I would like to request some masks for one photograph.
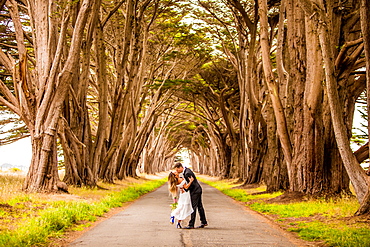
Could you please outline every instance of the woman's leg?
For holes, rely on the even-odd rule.
[[[181,220],[178,220],[177,226],[175,227],[179,228],[182,228],[181,224]]]

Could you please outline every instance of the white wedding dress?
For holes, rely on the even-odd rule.
[[[178,187],[180,191],[179,196],[177,208],[175,209],[171,212],[171,216],[173,216],[178,220],[183,220],[187,217],[193,213],[193,209],[191,203],[190,192],[185,192],[184,190],[183,194],[180,189],[184,187],[183,186],[186,182],[185,178],[177,187]]]

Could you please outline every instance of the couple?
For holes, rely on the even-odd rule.
[[[189,229],[194,229],[196,215],[197,208],[200,216],[201,225],[196,228],[203,228],[208,225],[202,203],[202,188],[198,182],[192,170],[188,168],[184,168],[181,163],[176,163],[173,167],[175,171],[171,172],[168,177],[169,191],[175,199],[178,193],[179,195],[178,204],[176,209],[172,211],[171,216],[171,222],[173,225],[175,217],[178,221],[177,228],[182,228],[181,221],[190,215],[192,216],[187,227],[184,228]]]

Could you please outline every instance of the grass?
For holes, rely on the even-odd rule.
[[[290,231],[295,232],[303,239],[310,241],[317,241],[324,240],[328,246],[357,247],[366,247],[370,246],[370,230],[368,226],[358,227],[353,226],[349,226],[342,222],[340,223],[325,223],[316,221],[307,223],[305,222],[300,223],[297,227],[291,228],[290,227]]]
[[[359,206],[358,201],[354,198],[342,198],[326,200],[324,199],[312,199],[298,202],[284,203],[268,203],[266,199],[275,198],[283,193],[261,194],[253,194],[262,191],[266,188],[262,187],[251,189],[245,189],[235,188],[241,184],[236,184],[231,180],[210,181],[205,179],[199,179],[204,182],[218,189],[222,192],[238,201],[245,202],[247,206],[254,210],[264,214],[275,221],[286,230],[296,233],[302,239],[313,242],[317,241],[323,243],[327,246],[350,247],[366,247],[370,246],[370,219],[365,217],[357,217],[353,216]]]
[[[329,219],[331,218],[344,217],[349,217],[353,215],[359,206],[358,202],[355,200],[346,198],[348,199],[343,199],[333,200],[327,201],[323,199],[318,199],[301,202],[286,204],[277,204],[255,203],[249,206],[254,210],[265,213],[270,214],[274,214],[278,215],[283,218],[290,217],[308,217],[318,215],[320,215]]]
[[[268,199],[273,198],[282,194],[281,192],[277,192],[272,194],[263,193],[259,194],[255,194],[255,193],[259,193],[264,191],[266,188],[262,186],[257,188],[247,189],[238,189],[234,187],[238,187],[242,184],[241,183],[235,184],[236,183],[232,180],[227,180],[211,181],[200,178],[197,178],[201,181],[219,190],[223,193],[233,198],[238,201],[245,202],[249,202],[255,200],[264,199]]]
[[[20,194],[20,190],[22,186],[24,180],[24,176],[17,175],[19,174],[17,173],[8,173],[10,174],[5,174],[0,176],[0,199],[1,201],[5,201],[11,198],[15,195]]]
[[[133,179],[126,181],[117,181],[116,185],[98,184],[105,189],[70,188],[71,195],[23,194],[18,186],[23,183],[16,178],[12,178],[0,176],[1,185],[0,212],[0,246],[40,246],[47,245],[50,238],[62,236],[67,229],[82,230],[99,217],[102,216],[111,209],[117,207],[121,207],[124,203],[132,201],[164,184],[168,180],[164,179],[156,180]],[[11,196],[11,188],[17,192]],[[12,185],[8,187],[3,187],[4,184]]]

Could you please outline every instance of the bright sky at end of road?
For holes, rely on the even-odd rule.
[[[0,165],[5,164],[3,163],[8,163],[14,166],[20,166],[29,167],[31,160],[32,154],[31,141],[30,137],[28,137],[15,142],[11,144],[0,146]]]

